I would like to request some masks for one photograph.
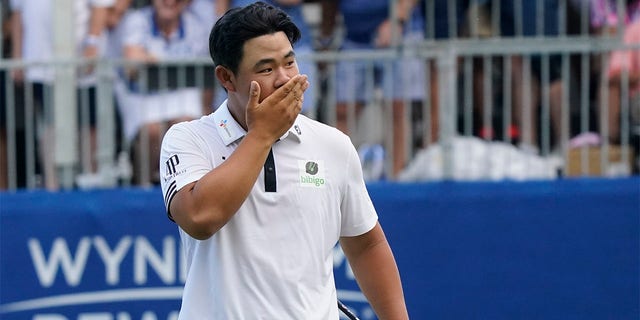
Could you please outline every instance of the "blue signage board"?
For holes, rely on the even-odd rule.
[[[51,320],[144,320],[177,319],[185,276],[179,236],[176,225],[167,218],[159,190],[132,189],[84,192],[66,192],[58,193],[36,192],[2,196],[1,224],[0,319]],[[373,313],[357,285],[342,251],[337,246],[334,251],[335,278],[340,284],[339,297],[353,312],[361,315],[363,319],[373,319]]]
[[[540,182],[401,184],[383,183],[370,185],[369,190],[400,269],[408,308],[412,319],[499,319],[546,318],[569,319],[636,319],[640,317],[640,178],[603,180],[595,179]],[[167,219],[160,189],[130,189],[88,191],[0,193],[0,320],[177,320],[185,274],[177,226]],[[343,254],[337,246],[334,252],[334,269],[339,299],[363,320],[376,319],[358,286]]]

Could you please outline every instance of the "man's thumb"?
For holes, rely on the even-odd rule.
[[[252,81],[250,85],[250,89],[249,102],[248,101],[249,106],[255,106],[259,103],[259,99],[261,90],[259,85],[256,81]]]

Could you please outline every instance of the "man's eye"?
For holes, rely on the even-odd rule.
[[[295,60],[294,60],[287,62],[287,66],[290,66],[295,64]]]
[[[263,69],[258,72],[260,73],[268,73],[272,71],[272,69],[270,68],[265,68],[267,69]]]

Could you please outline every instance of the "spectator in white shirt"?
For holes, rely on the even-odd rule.
[[[145,73],[140,69],[127,68],[124,81],[120,81],[115,87],[126,140],[133,146],[134,183],[138,184],[157,183],[157,166],[159,159],[159,148],[164,131],[174,123],[200,117],[203,113],[202,89],[195,87],[185,87],[161,89],[155,88],[141,88],[140,84],[144,84]],[[154,0],[151,5],[134,11],[125,17],[121,30],[123,54],[124,58],[150,64],[169,59],[189,59],[207,56],[206,40],[209,31],[199,18],[187,9],[189,1]],[[149,157],[142,157],[146,152]]]

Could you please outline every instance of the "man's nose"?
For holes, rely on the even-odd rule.
[[[276,70],[276,80],[275,85],[277,89],[289,81],[293,76],[293,75],[291,71],[284,68],[279,68],[277,69]]]

